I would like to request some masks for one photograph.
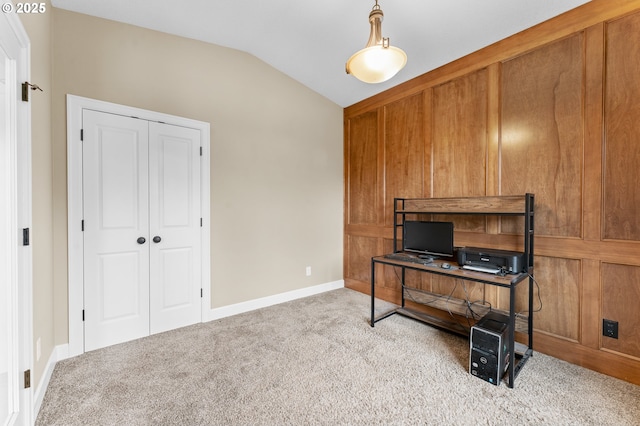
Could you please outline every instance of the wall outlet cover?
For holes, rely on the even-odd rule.
[[[603,336],[618,339],[618,322],[613,320],[603,319]]]

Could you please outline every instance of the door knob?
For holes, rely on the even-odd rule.
[[[147,240],[143,237],[139,237],[137,240],[137,243],[140,244],[144,244],[146,241]]]
[[[154,236],[153,238],[153,242],[155,243],[159,243],[161,241],[161,237],[159,236]]]

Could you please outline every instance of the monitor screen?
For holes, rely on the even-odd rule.
[[[454,245],[453,241],[454,231],[454,226],[452,222],[413,221],[405,221],[403,233],[403,250],[422,254],[452,257],[454,254]]]

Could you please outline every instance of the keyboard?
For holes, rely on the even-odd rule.
[[[416,255],[400,252],[394,252],[396,253],[385,254],[384,257],[388,259],[408,262],[422,264],[429,264],[433,262],[434,258],[430,257],[419,257]]]
[[[471,265],[465,265],[461,267],[464,269],[481,272],[489,273],[493,274],[497,274],[501,272],[501,268],[490,267]]]

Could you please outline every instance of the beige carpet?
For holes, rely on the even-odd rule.
[[[516,389],[510,389],[504,384],[494,386],[467,373],[468,341],[395,314],[371,328],[368,324],[369,296],[346,289],[335,291],[212,322],[165,333],[89,353],[57,363],[36,424],[41,425],[423,425],[640,425],[640,387],[581,368],[536,352],[516,381]],[[387,309],[389,304],[379,303],[380,311]]]

